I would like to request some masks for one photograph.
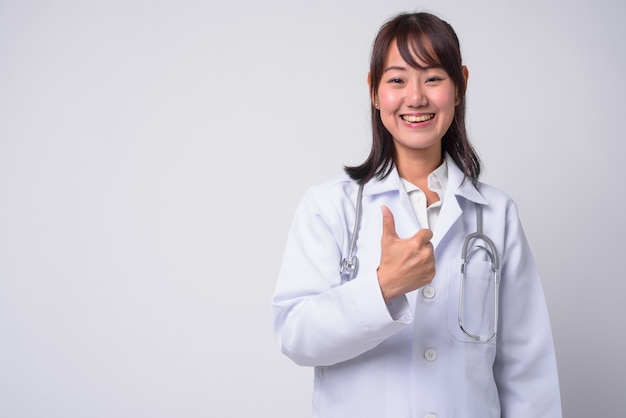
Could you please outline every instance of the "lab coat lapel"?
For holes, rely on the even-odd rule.
[[[433,233],[432,243],[435,249],[454,225],[464,212],[459,201],[459,197],[480,204],[488,204],[470,180],[465,181],[464,174],[450,156],[446,154],[448,170],[448,180],[438,221]],[[402,188],[399,176],[395,168],[382,180],[369,182],[364,191],[364,195],[374,195],[391,192],[398,193],[398,203],[402,210],[402,215],[398,212],[394,213],[396,220],[396,228],[401,236],[411,236],[421,228],[416,217],[406,193],[399,193]],[[403,218],[411,221],[408,223],[402,222]]]
[[[459,203],[459,198],[463,198],[470,201],[480,204],[487,204],[487,202],[469,179],[465,180],[464,174],[448,154],[446,155],[448,170],[448,180],[442,206],[436,226],[433,232],[433,237],[431,241],[435,249],[458,220],[462,216],[463,212],[461,205]]]
[[[430,240],[436,250],[438,245],[457,220],[462,215],[462,211],[455,194],[449,184],[445,191],[443,203],[437,223],[433,232],[433,238]]]
[[[410,237],[423,227],[420,226],[407,194],[405,193],[398,173],[395,166],[388,175],[384,179],[370,182],[364,189],[364,195],[375,195],[387,193],[391,193],[392,199],[386,203],[394,215],[396,230],[401,237]]]

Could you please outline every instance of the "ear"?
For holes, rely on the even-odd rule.
[[[377,108],[378,108],[378,104],[377,106],[378,101],[376,96],[374,92],[372,92],[371,83],[371,74],[372,73],[368,72],[367,79],[368,88],[370,92],[371,100],[373,106]]]
[[[465,85],[464,88],[463,93],[464,95],[467,89],[469,75],[469,71],[467,67],[466,66],[462,66],[461,70],[465,81]],[[458,105],[460,103],[460,99],[458,90],[457,89],[456,105]]]
[[[466,91],[469,77],[469,71],[467,67],[468,66],[462,66],[462,73],[465,80],[465,89]],[[465,94],[465,91],[464,92]]]

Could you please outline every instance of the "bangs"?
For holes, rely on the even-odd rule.
[[[413,34],[409,27],[409,31],[404,31],[396,36],[396,42],[398,50],[401,56],[407,64],[414,68],[421,69],[425,69],[431,67],[445,67],[445,65],[441,62],[429,36],[422,32]]]
[[[423,70],[429,68],[442,68],[447,72],[461,92],[465,92],[465,81],[461,70],[462,64],[458,39],[452,27],[446,22],[426,13],[403,14],[383,25],[374,42],[370,64],[370,72],[371,80],[370,87],[371,93],[375,95],[383,74],[387,52],[394,42],[400,55],[407,64],[413,68]]]

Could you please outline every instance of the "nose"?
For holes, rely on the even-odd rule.
[[[421,84],[416,82],[417,83],[412,83],[407,87],[405,100],[406,104],[410,107],[419,107],[427,105],[428,100],[426,95]]]

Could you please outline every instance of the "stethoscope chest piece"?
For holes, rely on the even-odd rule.
[[[351,257],[343,259],[340,268],[340,275],[345,276],[349,280],[353,279],[356,276],[358,268],[358,259],[355,255]]]

